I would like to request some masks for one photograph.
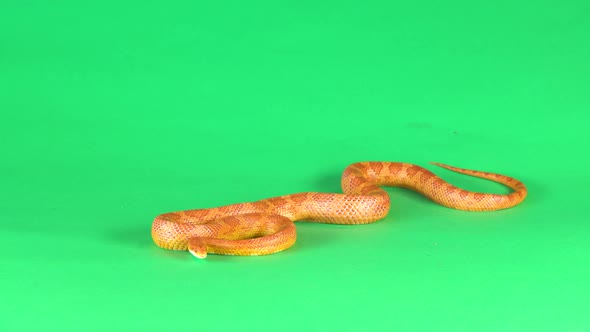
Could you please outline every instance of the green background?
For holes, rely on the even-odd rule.
[[[0,331],[103,330],[217,331],[230,329],[272,331],[296,330],[515,331],[590,331],[589,299],[588,144],[590,73],[590,6],[587,1],[420,1],[416,2],[366,1],[211,2],[205,1],[103,1],[95,5],[77,1],[3,1],[0,7],[0,179]],[[369,160],[410,162],[426,166],[447,180],[466,189],[500,193],[509,192],[503,186],[427,166],[428,160],[510,175],[526,183],[530,192],[526,202],[513,209],[487,213],[462,212],[441,207],[410,191],[392,188],[392,210],[386,219],[370,225],[352,226],[298,223],[298,241],[290,250],[264,257],[211,256],[200,262],[187,253],[162,250],[151,243],[150,228],[154,216],[163,212],[217,206],[304,191],[339,192],[340,173],[350,163]]]

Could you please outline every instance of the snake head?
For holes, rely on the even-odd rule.
[[[207,254],[207,248],[206,244],[202,241],[200,237],[191,237],[188,241],[188,249],[191,254],[196,257],[200,259],[202,259],[206,258]]]

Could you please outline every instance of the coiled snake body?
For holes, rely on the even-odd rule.
[[[292,246],[296,239],[295,221],[304,221],[338,224],[364,224],[374,222],[385,217],[390,209],[390,196],[378,186],[404,187],[419,192],[435,202],[450,208],[471,211],[489,211],[513,207],[523,201],[528,193],[524,184],[513,178],[498,174],[463,169],[438,163],[434,164],[456,172],[490,180],[503,184],[513,189],[512,193],[506,195],[472,192],[458,188],[446,182],[428,170],[413,164],[394,162],[360,162],[348,166],[343,173],[341,183],[344,194],[310,192],[293,194],[252,202],[235,204],[214,208],[190,210],[161,214],[155,218],[152,227],[152,237],[155,243],[162,248],[176,250],[187,250],[199,258],[205,258],[207,253],[231,255],[263,255],[282,251]]]

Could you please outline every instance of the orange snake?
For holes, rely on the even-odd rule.
[[[473,192],[458,188],[446,182],[430,171],[417,165],[395,162],[361,162],[352,164],[344,170],[341,183],[344,194],[310,192],[293,194],[252,202],[235,204],[214,208],[190,210],[161,214],[155,218],[152,227],[152,237],[155,243],[162,248],[174,250],[187,250],[199,258],[205,258],[208,253],[230,255],[263,255],[279,252],[292,246],[296,240],[296,232],[294,221],[306,221],[339,224],[364,224],[374,222],[385,217],[390,209],[390,197],[379,185],[407,188],[419,192],[435,202],[450,208],[471,211],[489,211],[513,207],[523,201],[528,193],[524,184],[513,178],[498,174],[462,169],[438,163],[433,164],[456,172],[494,181],[505,185],[513,189],[512,193],[504,195]]]

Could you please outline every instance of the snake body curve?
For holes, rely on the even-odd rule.
[[[450,208],[469,211],[491,211],[513,207],[526,199],[527,189],[523,183],[513,178],[503,175],[459,168],[438,163],[434,164],[452,171],[494,181],[510,187],[514,191],[507,195],[472,192],[453,186],[425,168],[412,164],[396,162],[359,162],[349,166],[344,170],[341,183],[344,194],[309,192],[286,195],[252,202],[242,203],[213,208],[180,211],[161,214],[154,219],[152,226],[152,239],[161,248],[175,250],[187,250],[197,258],[205,258],[207,253],[230,255],[262,255],[275,253],[291,247],[296,241],[295,221],[305,221],[338,224],[364,224],[374,222],[385,217],[390,209],[390,196],[379,186],[390,186],[407,188],[418,192],[437,203]]]

